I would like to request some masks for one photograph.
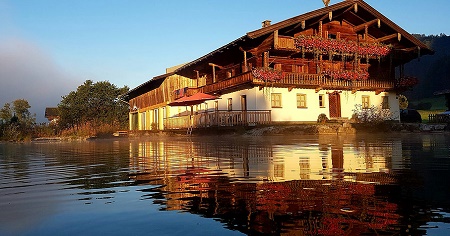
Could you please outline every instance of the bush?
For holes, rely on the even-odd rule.
[[[381,109],[381,107],[378,107],[372,106],[369,108],[363,108],[361,104],[357,105],[355,105],[355,109],[353,111],[352,119],[353,119],[358,123],[381,123],[390,120],[395,120],[396,117],[394,115],[389,109]]]
[[[322,113],[318,116],[317,121],[319,123],[324,123],[328,122],[329,119],[328,118],[326,115],[327,114]]]

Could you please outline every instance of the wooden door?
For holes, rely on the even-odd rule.
[[[242,112],[241,117],[241,122],[246,125],[247,125],[247,102],[246,95],[242,95],[241,98],[241,108]]]
[[[340,95],[338,92],[334,92],[327,95],[329,95],[329,108],[330,118],[336,118],[341,117],[341,108]]]
[[[247,102],[246,95],[242,95],[241,98],[241,110],[243,111],[247,111]]]

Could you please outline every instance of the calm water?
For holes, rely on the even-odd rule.
[[[0,235],[231,235],[254,234],[323,235],[450,235],[450,136],[445,134],[406,134],[397,136],[318,137],[314,136],[294,137],[169,137],[130,140],[126,139],[68,142],[18,144],[0,144]]]

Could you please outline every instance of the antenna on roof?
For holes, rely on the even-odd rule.
[[[330,0],[322,0],[325,5],[325,7],[328,7]]]

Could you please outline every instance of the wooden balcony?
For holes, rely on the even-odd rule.
[[[245,84],[251,84],[251,82],[255,79],[252,75],[251,71],[249,71],[236,76],[221,80],[215,83],[203,86],[199,88],[198,87],[198,92],[206,93],[211,94],[218,92],[223,91],[241,86]]]
[[[389,90],[394,89],[394,81],[383,81],[371,79],[358,81],[354,81],[335,79],[327,78],[326,76],[314,74],[288,73],[286,73],[283,79],[275,83],[274,86],[277,87],[305,88],[326,89],[354,90]]]
[[[191,116],[187,115],[187,116],[174,117],[166,118],[164,121],[164,127],[168,130],[194,128],[218,127],[231,126],[251,126],[265,124],[270,124],[271,120],[271,110],[264,110],[262,111],[224,111],[206,112],[195,114]]]
[[[193,89],[189,92],[201,92],[211,94],[218,93],[245,85],[258,86],[264,86],[283,87],[292,89],[293,88],[306,88],[319,90],[326,89],[355,91],[360,90],[385,91],[392,90],[394,89],[394,81],[386,81],[370,79],[359,81],[353,81],[334,79],[328,78],[322,75],[316,74],[292,73],[284,73],[284,77],[282,80],[272,83],[268,83],[253,77],[252,72],[245,72],[245,73],[226,79],[216,82],[216,83],[203,86],[197,89]]]

